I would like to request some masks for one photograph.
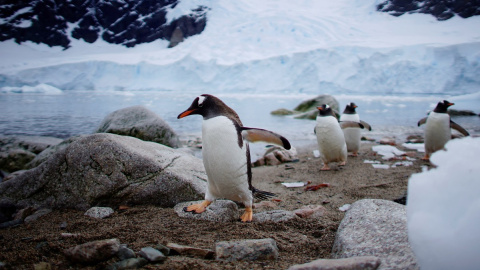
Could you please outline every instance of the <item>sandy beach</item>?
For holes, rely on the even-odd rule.
[[[349,157],[346,167],[339,167],[333,162],[331,171],[320,171],[321,161],[313,156],[315,145],[298,149],[300,161],[276,166],[266,166],[253,168],[253,183],[256,188],[277,194],[269,208],[254,208],[254,213],[275,209],[284,210],[295,210],[307,205],[319,205],[324,208],[323,215],[319,218],[301,218],[281,223],[245,223],[237,222],[223,223],[183,218],[178,217],[172,208],[161,208],[154,206],[132,206],[125,210],[115,209],[113,216],[100,220],[85,216],[83,211],[71,210],[56,210],[31,223],[0,230],[0,261],[16,269],[32,269],[35,264],[46,261],[55,269],[76,268],[101,269],[119,260],[115,258],[97,265],[88,266],[73,264],[63,255],[62,250],[90,241],[117,238],[137,253],[142,247],[173,243],[215,250],[215,242],[245,239],[274,238],[279,248],[279,259],[275,261],[228,262],[185,256],[169,256],[167,260],[160,264],[148,264],[144,269],[285,269],[292,265],[304,263],[321,258],[331,258],[331,252],[337,229],[345,213],[338,209],[343,206],[365,198],[393,200],[403,197],[406,193],[409,175],[422,171],[422,167],[430,164],[421,160],[422,154],[397,146],[400,149],[409,152],[410,157],[415,159],[412,166],[399,166],[387,169],[376,169],[364,160],[393,164],[399,160],[387,161],[371,149],[378,143],[362,142],[362,147],[358,157]],[[327,184],[315,191],[306,191],[305,187],[289,188],[281,185],[286,182],[306,182],[308,186]],[[62,237],[62,233],[78,234],[76,237]],[[240,205],[239,216],[244,211]]]

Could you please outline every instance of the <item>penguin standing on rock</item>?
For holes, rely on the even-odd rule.
[[[273,132],[261,129],[244,127],[236,112],[215,96],[204,94],[195,99],[187,110],[178,115],[178,119],[191,115],[197,114],[203,116],[202,131],[203,150],[202,148],[203,161],[208,178],[205,199],[202,203],[186,207],[183,211],[201,213],[217,198],[223,198],[244,203],[246,212],[241,216],[241,221],[246,222],[252,221],[253,213],[252,209],[253,197],[260,199],[265,199],[276,195],[255,189],[252,185],[252,175],[250,155],[248,142],[262,141],[279,145],[287,150],[291,148],[289,141],[283,137]]]
[[[347,147],[342,129],[347,128],[363,128],[363,124],[352,121],[344,121],[339,123],[330,106],[323,104],[322,106],[318,107],[319,113],[316,119],[316,125],[314,131],[317,137],[317,141],[322,160],[324,165],[320,170],[330,170],[328,163],[333,162],[340,162],[339,166],[345,166],[347,159]]]
[[[347,147],[347,152],[352,152],[352,156],[358,156],[358,151],[360,147],[361,139],[361,129],[354,127],[356,128],[347,128],[343,129],[343,131]],[[358,107],[355,103],[351,102],[351,103],[347,105],[343,113],[340,118],[340,122],[348,122],[348,121],[360,123],[367,129],[370,131],[372,130],[369,124],[361,120],[357,112],[356,113],[356,108]]]
[[[445,100],[443,102],[439,102],[436,107],[427,117],[423,118],[418,122],[418,126],[425,124],[424,138],[425,148],[425,155],[422,160],[429,160],[431,154],[439,150],[444,149],[445,144],[451,139],[451,128],[455,129],[465,136],[469,136],[469,133],[462,127],[451,120],[450,116],[447,112],[447,108],[455,104]]]

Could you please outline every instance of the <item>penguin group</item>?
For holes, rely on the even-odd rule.
[[[253,217],[253,198],[266,199],[276,195],[272,193],[256,189],[252,184],[252,175],[249,142],[263,142],[278,145],[288,150],[291,148],[290,142],[284,137],[274,132],[258,128],[244,127],[237,113],[216,96],[204,94],[195,98],[189,108],[178,115],[178,119],[193,115],[199,115],[203,117],[202,128],[202,138],[203,144],[202,151],[204,167],[208,177],[205,198],[201,203],[185,207],[184,211],[196,213],[203,213],[209,205],[217,199],[222,198],[240,202],[245,205],[245,213],[239,218],[243,222],[251,222]],[[318,113],[314,130],[323,163],[321,170],[330,170],[329,163],[338,161],[338,166],[345,166],[349,151],[352,156],[357,156],[360,147],[361,129],[373,130],[369,124],[361,120],[356,110],[358,106],[353,102],[347,105],[341,116],[337,118],[335,113],[328,104],[317,107]],[[428,159],[432,153],[443,148],[445,144],[451,137],[450,128],[458,130],[465,136],[469,135],[467,131],[452,121],[447,113],[447,108],[454,104],[447,101],[438,102],[437,108],[427,116],[418,122],[418,126],[426,123],[425,134],[425,155],[424,159]]]

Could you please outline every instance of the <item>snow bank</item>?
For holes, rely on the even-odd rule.
[[[480,150],[480,138],[465,137],[467,138],[452,140],[446,144],[446,151],[438,151],[432,155],[431,162],[439,167],[424,172],[412,175],[409,181],[408,191],[407,212],[409,240],[420,265],[421,269],[478,269],[480,262],[479,252],[480,248],[480,169],[478,161],[478,154]]]

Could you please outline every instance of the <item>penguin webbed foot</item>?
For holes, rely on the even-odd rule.
[[[194,214],[198,214],[203,213],[206,209],[207,206],[211,204],[211,202],[206,200],[202,202],[202,203],[190,205],[191,206],[185,207],[184,206],[183,211],[188,212],[193,212]]]
[[[328,164],[324,163],[323,167],[319,170],[324,171],[329,171],[330,170],[330,166],[329,168]]]
[[[253,212],[252,207],[246,207],[244,214],[242,214],[241,218],[240,216],[240,221],[243,222],[252,222],[253,216]]]

